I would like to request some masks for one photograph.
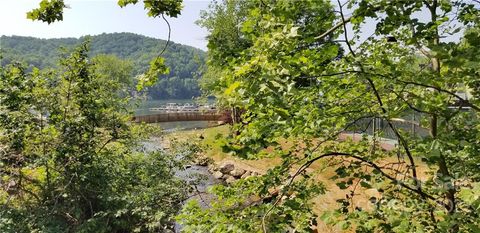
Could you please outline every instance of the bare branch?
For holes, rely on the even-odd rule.
[[[170,24],[166,18],[165,18],[164,14],[161,14],[162,19],[165,21],[168,27],[168,37],[165,45],[163,49],[157,57],[160,57],[165,51],[169,44],[171,36],[171,28]]]
[[[355,53],[352,48],[348,39],[348,35],[346,25],[346,21],[343,12],[343,6],[340,2],[340,0],[337,0],[339,6],[341,18],[342,20],[342,25],[344,29],[344,37],[345,43],[346,43],[349,50],[352,54],[354,57],[355,55]]]

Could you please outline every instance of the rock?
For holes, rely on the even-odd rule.
[[[209,162],[207,159],[204,159],[197,161],[197,165],[202,166],[206,166],[210,163]]]
[[[226,183],[229,184],[230,184],[236,181],[235,177],[226,175],[228,176],[225,180]]]
[[[223,173],[224,174],[228,174],[235,169],[234,164],[229,163],[225,163],[227,164],[222,164],[224,165],[220,166],[219,171]]]
[[[280,190],[281,189],[277,188],[273,187],[275,188],[270,188],[267,190],[270,195],[273,196],[277,196],[279,194]]]
[[[247,171],[239,178],[243,179],[247,179],[246,178],[250,177],[252,172],[251,171]]]
[[[192,165],[188,165],[190,164],[184,166],[186,167],[183,168],[187,169],[192,167]]]
[[[218,171],[217,171],[213,173],[214,178],[219,179],[221,179],[222,178],[224,174],[222,172]]]
[[[213,174],[214,172],[218,170],[218,169],[215,164],[212,164],[208,165],[208,171]]]
[[[200,156],[202,157],[198,157],[195,161],[196,164],[200,166],[206,166],[210,164],[211,164],[212,161],[213,160],[205,156]]]
[[[258,176],[261,175],[257,172],[252,172],[251,175],[254,176]]]
[[[230,176],[231,175],[237,178],[241,177],[246,171],[244,169],[238,168],[236,168],[230,172]]]

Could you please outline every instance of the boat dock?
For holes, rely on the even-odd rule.
[[[183,104],[171,103],[167,103],[166,105],[158,107],[150,108],[149,107],[149,111],[156,112],[172,113],[191,112],[216,112],[217,110],[215,106],[216,105],[198,105],[190,103]]]

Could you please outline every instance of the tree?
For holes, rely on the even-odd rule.
[[[133,64],[130,60],[124,60],[120,59],[114,55],[99,54],[93,58],[93,62],[97,68],[95,69],[103,76],[102,79],[106,81],[112,81],[112,82],[120,85],[116,86],[112,86],[106,85],[112,88],[111,91],[116,92],[121,91],[125,93],[126,91],[130,90],[133,86],[132,72]]]
[[[182,204],[188,191],[186,183],[174,175],[183,165],[175,156],[160,152],[145,153],[139,152],[138,136],[134,131],[146,132],[130,124],[126,99],[122,98],[121,82],[129,71],[129,64],[122,64],[123,70],[114,70],[105,66],[105,62],[120,62],[110,57],[97,57],[94,64],[88,58],[88,42],[84,42],[60,61],[62,69],[41,71],[34,67],[31,72],[27,72],[25,67],[17,63],[0,66],[0,174],[2,188],[0,192],[0,231],[5,232],[150,232],[171,231],[174,225],[172,217]],[[36,18],[50,23],[61,18],[61,11],[65,6],[62,1],[55,0],[49,1],[43,0],[39,10],[34,10],[29,17]],[[180,1],[144,1],[151,16],[166,15],[176,16],[180,9]],[[146,75],[153,77],[167,70],[161,57],[156,57]],[[138,2],[137,0],[119,1],[120,6]],[[150,83],[151,79],[144,79],[145,83]]]
[[[361,232],[476,232],[480,227],[478,222],[479,214],[479,130],[478,63],[479,4],[475,2],[445,1],[375,1],[338,1],[335,8],[330,1],[256,1],[248,3],[248,15],[241,21],[242,37],[253,42],[232,56],[224,55],[223,60],[229,62],[215,66],[215,61],[209,61],[209,65],[221,71],[217,81],[221,87],[217,94],[221,102],[245,109],[241,122],[233,127],[241,133],[232,137],[226,147],[244,158],[255,159],[261,157],[265,148],[275,149],[273,154],[282,158],[282,163],[259,180],[238,182],[232,186],[214,189],[224,206],[214,204],[212,209],[201,210],[192,203],[184,211],[184,221],[192,230],[205,228],[272,232],[293,228],[297,231],[308,231],[308,219],[315,218],[309,198],[323,191],[322,185],[307,168],[323,160],[335,168],[336,175],[332,177],[340,188],[347,191],[336,211],[323,211],[322,220]],[[364,136],[360,142],[337,140],[342,133],[361,130],[373,120],[383,122],[385,130]],[[422,115],[419,124],[430,131],[430,135],[422,136],[399,127],[395,120],[408,117],[413,114]],[[368,210],[354,205],[353,200],[360,189],[374,189],[377,193]],[[385,131],[391,132],[399,145],[392,150],[384,150],[378,142],[385,136]],[[271,198],[270,188],[280,192],[271,202],[248,202],[254,193],[265,199]],[[365,24],[375,25],[375,33],[366,39],[361,40]],[[229,48],[209,46],[211,54],[229,53]],[[461,39],[451,42],[441,40],[447,35],[458,35]],[[342,43],[347,52],[343,57],[335,41]],[[278,143],[284,139],[294,146],[288,149]],[[201,214],[211,217],[203,219],[189,218]],[[214,8],[211,12],[214,20],[218,11]],[[346,7],[351,11],[351,17],[346,17]],[[348,24],[352,25],[353,31],[346,30]],[[224,29],[213,25],[221,34]],[[428,18],[417,18],[420,13]],[[232,221],[237,217],[244,221]],[[421,173],[426,166],[427,174]]]
[[[1,67],[0,91],[0,144],[2,149],[0,153],[0,173],[2,188],[0,192],[0,231],[5,232],[158,232],[173,228],[173,217],[181,206],[188,192],[188,185],[174,174],[183,167],[182,162],[173,155],[156,151],[146,153],[141,151],[139,140],[145,137],[146,127],[130,125],[129,102],[122,90],[120,80],[128,71],[128,64],[124,64],[125,69],[112,71],[110,66],[103,66],[105,60],[120,62],[112,57],[98,56],[91,62],[87,56],[89,43],[85,42],[61,61],[62,69],[40,72],[37,68],[28,74],[21,65],[13,64]]]
[[[235,137],[240,143],[230,144],[226,149],[237,151],[239,156],[252,159],[258,158],[256,152],[262,148],[278,145],[277,137],[292,132],[282,129],[279,124],[297,124],[299,130],[303,122],[287,122],[282,119],[290,111],[289,107],[288,102],[304,98],[308,94],[301,94],[300,90],[318,95],[310,81],[315,78],[299,68],[307,61],[313,62],[312,67],[328,63],[341,54],[339,46],[328,38],[321,40],[325,46],[313,38],[333,25],[333,12],[328,1],[247,1],[227,1],[223,6],[226,10],[233,5],[242,5],[246,7],[245,16],[236,27],[241,28],[240,37],[250,41],[236,52],[222,51],[233,47],[220,45],[225,41],[217,40],[209,40],[209,54],[223,54],[216,61],[227,61],[220,64],[214,60],[209,60],[208,65],[215,69],[219,70],[218,79],[211,82],[220,86],[217,94],[223,105],[235,107],[246,110],[241,122],[235,126],[241,133]],[[212,205],[211,209],[200,209],[193,203],[186,208],[181,218],[188,233],[208,229],[218,232],[256,232],[264,230],[270,232],[282,232],[291,230],[308,231],[316,217],[311,208],[310,198],[324,191],[323,185],[314,183],[307,179],[290,184],[288,193],[301,193],[287,198],[283,205],[276,205],[279,203],[270,191],[277,189],[286,178],[280,175],[289,173],[289,165],[294,159],[292,153],[277,151],[285,160],[285,166],[274,168],[265,177],[242,180],[230,187],[217,187],[213,192],[221,197],[219,202]],[[214,7],[208,20],[215,22],[217,11],[223,19],[225,10],[218,10],[219,5]],[[222,39],[224,33],[229,34],[233,31],[220,26],[214,35]],[[267,212],[271,217],[266,222],[263,217]],[[305,61],[307,56],[316,58]],[[208,216],[203,219],[197,216]]]

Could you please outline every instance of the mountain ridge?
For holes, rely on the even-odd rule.
[[[16,61],[27,63],[30,67],[34,66],[41,69],[46,68],[52,68],[56,67],[61,54],[60,50],[61,46],[68,50],[90,37],[90,56],[94,56],[100,54],[112,54],[122,59],[131,60],[134,66],[133,74],[138,75],[144,73],[148,68],[150,60],[159,55],[165,46],[166,40],[159,39],[132,33],[104,33],[92,36],[84,36],[77,38],[39,38],[27,36],[6,36],[4,35],[0,37],[0,48],[2,55],[1,66]],[[176,98],[190,98],[200,94],[196,78],[198,71],[205,61],[206,52],[200,49],[188,45],[184,45],[170,41],[167,48],[162,56],[165,57],[166,64],[170,69],[170,73],[159,78],[159,82],[154,86],[149,89],[149,93],[153,99]]]
[[[106,34],[110,35],[117,34],[129,34],[137,36],[144,37],[148,39],[152,39],[166,42],[167,40],[150,36],[129,32],[114,32],[110,33],[102,32],[104,33],[89,35],[91,34],[85,35],[83,35],[79,37],[56,37],[52,38],[38,37],[33,36],[11,35],[4,35],[0,34],[0,38],[5,37],[20,37],[32,39],[47,40],[55,40],[72,39],[79,40],[86,37],[94,37]],[[175,42],[171,40],[169,43],[173,43],[177,44],[194,49],[199,50],[206,52],[206,51],[200,48],[190,45]]]

